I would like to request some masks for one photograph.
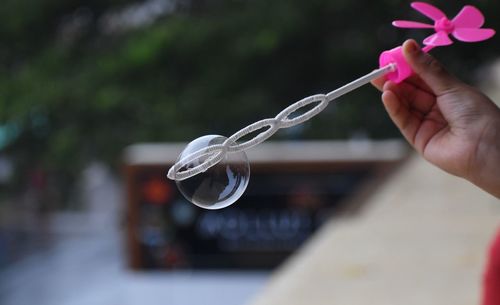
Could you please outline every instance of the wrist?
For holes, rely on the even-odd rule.
[[[492,116],[490,123],[485,126],[485,129],[477,145],[476,158],[474,169],[468,180],[494,196],[500,199],[500,110],[496,111]]]

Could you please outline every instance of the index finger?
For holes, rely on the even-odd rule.
[[[375,87],[380,91],[382,92],[383,90],[384,85],[387,80],[386,80],[385,76],[380,76],[380,77],[375,79],[371,81],[371,84]]]

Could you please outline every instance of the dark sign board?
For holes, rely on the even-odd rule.
[[[207,210],[197,207],[186,200],[177,189],[175,182],[166,179],[166,171],[171,164],[135,164],[126,166],[128,196],[128,236],[131,266],[140,269],[167,269],[182,268],[205,269],[265,269],[274,268],[296,249],[329,218],[339,214],[345,207],[346,199],[356,193],[358,189],[394,162],[360,161],[350,162],[331,160],[333,161],[311,162],[266,163],[253,165],[250,182],[244,195],[235,204],[220,210]]]

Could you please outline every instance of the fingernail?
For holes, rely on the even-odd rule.
[[[415,41],[411,40],[408,43],[408,52],[411,53],[417,53],[417,43],[416,45]]]
[[[414,40],[410,40],[409,43],[408,47],[408,51],[413,54],[414,54],[418,53],[419,49],[419,47],[415,41]]]

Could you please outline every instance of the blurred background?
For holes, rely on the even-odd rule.
[[[245,304],[266,285],[271,271],[280,265],[326,221],[357,213],[378,181],[404,160],[408,154],[379,100],[379,94],[369,85],[349,94],[307,123],[278,133],[272,138],[277,142],[249,156],[256,169],[247,193],[238,204],[221,212],[205,212],[184,201],[165,174],[186,142],[205,134],[228,135],[257,120],[275,116],[282,108],[306,96],[330,91],[376,68],[380,52],[397,46],[409,37],[421,42],[429,33],[422,30],[402,30],[391,27],[392,19],[429,21],[410,8],[408,1],[282,0],[97,0],[3,0],[0,9],[0,303],[5,304],[195,304]],[[498,85],[498,37],[484,43],[455,45],[432,51],[458,77],[488,89]],[[432,1],[452,18],[465,4],[476,4],[486,16],[486,26],[500,30],[499,1]],[[267,231],[272,224],[278,224],[271,238]],[[288,163],[278,162],[288,154]]]

